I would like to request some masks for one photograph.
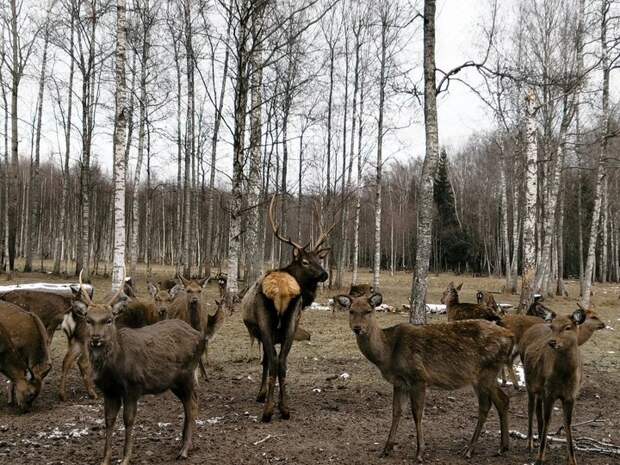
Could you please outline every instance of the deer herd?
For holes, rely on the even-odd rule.
[[[179,458],[187,458],[192,446],[194,425],[198,407],[197,385],[199,376],[207,380],[207,346],[224,321],[223,301],[226,277],[220,273],[215,279],[221,292],[216,312],[210,316],[202,303],[202,292],[209,279],[177,279],[148,283],[149,300],[137,298],[131,280],[101,304],[94,301],[92,291],[81,283],[71,287],[71,296],[18,289],[0,296],[0,370],[9,380],[8,399],[21,410],[28,411],[39,393],[51,366],[49,345],[59,325],[69,341],[60,379],[60,399],[67,400],[67,374],[77,362],[88,396],[97,398],[97,389],[104,398],[105,439],[103,465],[112,463],[112,430],[122,405],[125,435],[122,465],[127,465],[132,457],[134,424],[139,400],[145,394],[159,394],[170,390],[183,404],[184,418]],[[583,378],[580,347],[605,324],[592,309],[579,308],[568,315],[557,315],[536,297],[525,315],[505,313],[490,293],[477,292],[477,304],[459,302],[459,287],[450,282],[440,301],[446,305],[448,321],[420,326],[404,323],[382,329],[374,313],[384,298],[367,285],[352,286],[348,294],[335,297],[337,305],[349,312],[349,324],[361,353],[378,368],[383,378],[393,386],[392,423],[381,456],[392,452],[404,404],[409,400],[416,430],[416,461],[421,462],[426,451],[422,423],[427,389],[453,390],[472,386],[478,401],[477,423],[463,454],[471,458],[491,407],[497,411],[500,422],[500,455],[509,448],[509,396],[502,390],[498,377],[506,384],[506,371],[515,389],[521,388],[512,365],[520,357],[525,377],[528,422],[527,447],[532,450],[534,415],[536,420],[539,443],[536,464],[544,463],[550,418],[556,399],[561,401],[569,464],[576,464],[571,427],[574,408]],[[313,303],[319,285],[329,277],[321,262],[329,252],[326,242],[333,226],[321,232],[316,242],[303,245],[282,235],[273,215],[275,195],[268,210],[274,237],[292,247],[292,263],[264,274],[246,290],[240,304],[242,319],[252,340],[257,340],[262,348],[262,378],[256,401],[263,403],[262,422],[271,422],[276,405],[282,420],[291,418],[287,388],[287,359],[294,341],[311,337],[299,326],[302,310]],[[277,404],[274,398],[277,383],[279,393]]]

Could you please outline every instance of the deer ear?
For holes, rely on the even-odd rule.
[[[317,257],[318,255],[319,259],[324,259],[329,253],[330,249],[328,248],[324,249],[322,249],[317,252]]]
[[[125,298],[121,298],[116,301],[116,302],[112,307],[112,314],[115,319],[117,317],[126,310],[127,306],[127,299]]]
[[[584,323],[586,319],[586,313],[582,308],[575,310],[570,317],[572,321],[578,325],[580,325]]]
[[[209,280],[209,277],[207,277],[197,280],[197,283],[203,288],[205,288],[206,287]]]
[[[352,303],[352,302],[351,298],[347,295],[339,295],[335,297],[339,305],[340,305],[344,308],[350,308]]]
[[[456,288],[457,291],[460,291],[462,289],[463,283],[462,281]]]
[[[368,298],[368,302],[371,306],[373,309],[381,305],[382,301],[382,294],[378,293],[374,293]]]
[[[174,299],[180,292],[183,288],[183,286],[179,284],[177,284],[168,291],[170,296]]]
[[[301,250],[296,247],[294,247],[293,250],[293,257],[295,260],[299,259],[301,255]]]
[[[147,288],[148,286],[148,291],[152,298],[153,296],[153,299],[158,292],[158,290],[157,286],[152,283],[149,282]]]
[[[72,305],[73,313],[77,315],[79,317],[85,317],[87,313],[87,305],[80,300],[75,300]]]

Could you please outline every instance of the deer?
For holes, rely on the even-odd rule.
[[[484,305],[469,303],[460,303],[458,293],[462,289],[463,282],[456,287],[452,281],[448,285],[441,298],[441,303],[446,305],[448,321],[456,321],[468,319],[484,319],[490,321],[500,321],[501,319],[496,311]]]
[[[161,320],[178,316],[180,308],[187,306],[184,300],[179,294],[178,296],[180,288],[178,284],[168,288],[160,283],[152,283],[148,282],[148,291],[154,303],[156,313]]]
[[[478,290],[476,294],[477,305],[483,305],[489,308],[497,314],[502,316],[506,314],[504,310],[501,306],[497,304],[492,294],[492,293],[480,290]]]
[[[269,219],[275,238],[292,247],[292,260],[287,266],[267,272],[251,285],[241,301],[242,318],[252,340],[257,340],[261,343],[263,351],[261,385],[256,400],[264,403],[261,421],[270,423],[274,410],[274,393],[277,376],[279,387],[279,401],[278,406],[282,420],[290,419],[290,412],[286,387],[287,367],[287,359],[297,332],[302,309],[310,305],[314,300],[318,284],[327,280],[328,274],[320,262],[329,252],[330,248],[323,246],[336,223],[326,230],[321,227],[320,235],[316,243],[302,245],[281,234],[279,226],[275,221],[273,212],[276,196],[271,199],[269,210]],[[277,344],[281,345],[279,353],[275,350]]]
[[[544,299],[542,295],[535,295],[532,302],[526,311],[526,315],[532,316],[536,316],[543,319],[551,319],[556,317],[556,313],[554,312],[542,303]]]
[[[145,394],[160,394],[170,389],[184,406],[184,419],[181,448],[176,458],[187,458],[191,449],[197,404],[194,373],[204,349],[205,341],[203,335],[183,321],[177,319],[161,321],[139,329],[117,328],[115,322],[126,306],[122,285],[111,298],[102,304],[95,304],[86,293],[82,293],[82,299],[74,303],[75,310],[86,323],[89,339],[88,348],[94,369],[95,383],[104,395],[105,439],[103,465],[111,464],[113,430],[118,413],[122,404],[125,430],[125,440],[122,465],[129,465],[133,450],[133,428],[139,399]]]
[[[40,384],[32,370],[21,356],[19,352],[15,346],[7,329],[0,322],[0,373],[4,374],[9,380],[12,386],[11,398],[22,412],[28,411],[39,393],[41,388]]]
[[[73,295],[69,297],[49,292],[18,289],[4,294],[2,300],[13,303],[24,309],[37,315],[41,320],[46,329],[48,343],[51,345],[55,330],[61,325],[66,314],[70,312],[72,307],[72,303],[78,293],[75,287],[71,286]]]
[[[218,287],[219,297],[220,299],[224,299],[226,295],[227,276],[225,273],[219,272],[218,273],[214,278],[216,280]]]
[[[27,368],[24,372],[29,389],[24,389],[23,383],[20,383],[19,392],[16,385],[11,381],[8,392],[9,403],[16,402],[21,409],[27,410],[39,394],[44,380],[51,368],[50,358],[47,339],[47,332],[39,317],[12,303],[0,301],[0,322],[9,340],[4,342],[5,349],[15,355],[8,358],[20,357],[23,363],[17,369]]]
[[[523,362],[528,396],[528,433],[527,442],[528,450],[533,450],[533,434],[532,429],[534,410],[537,418],[539,445],[536,464],[544,464],[547,441],[547,433],[555,400],[561,400],[563,413],[569,464],[576,465],[571,425],[575,402],[579,392],[582,380],[582,361],[578,343],[579,328],[586,321],[586,312],[580,307],[570,315],[557,317],[547,324],[535,325],[526,332],[522,338],[520,350]]]
[[[366,284],[351,284],[348,295],[354,297],[367,296],[371,295],[374,291],[372,285]],[[335,295],[333,299],[332,312],[332,317],[338,308],[339,311],[340,309]]]
[[[430,388],[453,390],[472,385],[478,396],[478,420],[472,437],[464,452],[467,459],[471,457],[492,403],[499,414],[501,431],[500,454],[509,448],[508,414],[509,398],[498,386],[496,379],[500,369],[506,362],[513,348],[514,338],[508,330],[486,320],[469,320],[417,326],[405,323],[382,329],[375,319],[375,308],[382,304],[382,294],[375,293],[370,296],[354,297],[346,295],[338,295],[339,304],[349,310],[349,326],[355,335],[358,347],[364,356],[379,369],[384,379],[393,385],[393,399],[392,424],[381,457],[391,454],[400,420],[403,402],[409,397],[416,429],[416,461],[422,462],[425,447],[422,423],[426,391]]]

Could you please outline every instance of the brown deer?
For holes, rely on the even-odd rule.
[[[78,294],[78,289],[72,286],[73,296],[69,297],[49,292],[38,291],[19,289],[6,293],[2,296],[2,300],[13,303],[24,309],[37,315],[41,320],[46,329],[48,337],[48,342],[50,346],[56,329],[61,325],[66,314],[71,311],[73,301]]]
[[[7,329],[0,322],[0,373],[4,374],[9,380],[12,386],[12,390],[11,397],[21,411],[27,411],[40,392],[41,386],[34,373],[19,353],[12,340]]]
[[[448,321],[456,321],[468,319],[482,319],[490,321],[500,321],[501,317],[493,310],[485,305],[481,305],[472,303],[460,303],[458,293],[461,290],[463,283],[456,287],[452,281],[448,285],[441,298],[441,303],[446,305]]]
[[[117,415],[122,404],[125,430],[125,441],[122,465],[128,465],[132,454],[133,446],[132,434],[139,398],[146,394],[158,394],[171,390],[182,402],[185,415],[181,448],[177,458],[187,458],[192,445],[192,438],[197,407],[194,372],[204,348],[205,341],[203,335],[178,319],[162,321],[139,329],[117,328],[114,322],[127,305],[121,287],[112,298],[103,304],[94,304],[85,292],[82,300],[74,304],[76,311],[86,322],[89,338],[89,350],[95,374],[95,382],[104,395],[104,408],[106,432],[103,465],[110,465],[112,452],[111,443],[113,430]]]
[[[345,295],[338,296],[341,305],[349,310],[349,324],[356,337],[358,346],[365,357],[379,368],[383,377],[394,386],[392,423],[382,456],[388,455],[392,450],[401,415],[402,405],[409,396],[416,428],[416,460],[421,463],[424,451],[424,438],[421,424],[427,387],[454,391],[471,384],[478,396],[478,421],[469,445],[465,449],[465,457],[471,457],[491,406],[495,406],[499,414],[501,431],[500,453],[507,451],[509,444],[508,419],[509,399],[498,386],[496,379],[500,369],[506,362],[512,350],[513,338],[510,332],[490,322],[482,320],[472,320],[416,326],[409,324],[402,324],[382,329],[375,319],[375,308],[382,303],[382,294],[374,294],[369,297],[352,297]]]
[[[329,277],[320,262],[329,252],[329,248],[322,246],[335,224],[326,231],[322,231],[317,241],[310,249],[310,244],[303,246],[281,235],[279,228],[275,222],[273,214],[275,195],[273,195],[269,210],[269,217],[275,238],[293,247],[293,258],[291,263],[285,267],[267,272],[250,287],[241,302],[241,307],[244,323],[252,339],[256,339],[262,344],[263,352],[261,385],[257,398],[257,402],[265,402],[262,417],[263,422],[271,421],[274,408],[274,392],[277,375],[279,386],[279,409],[282,419],[290,419],[290,413],[286,388],[287,358],[294,340],[302,309],[310,305],[314,300],[318,284]],[[280,353],[276,352],[276,344],[280,344]]]
[[[522,338],[521,356],[523,361],[528,397],[528,450],[533,449],[533,434],[532,429],[534,410],[536,410],[539,442],[540,442],[536,464],[544,464],[547,441],[547,434],[554,402],[560,398],[562,402],[569,465],[576,465],[571,426],[575,401],[579,392],[582,379],[582,362],[578,342],[579,326],[586,321],[586,312],[580,308],[568,316],[558,316],[548,324],[536,325],[529,329]]]
[[[31,313],[12,303],[0,301],[0,323],[10,338],[12,347],[5,343],[7,347],[20,357],[24,364],[28,369],[28,382],[34,389],[27,399],[22,398],[21,408],[28,408],[40,392],[44,380],[51,368],[46,329],[40,319],[35,314]],[[9,404],[18,398],[15,385],[11,382],[9,386]]]
[[[374,290],[372,285],[366,284],[351,284],[348,295],[354,297],[369,296],[373,294]],[[338,300],[335,295],[333,298],[332,315],[334,315],[336,311],[342,309],[338,303]]]
[[[160,283],[152,283],[148,282],[148,291],[153,301],[155,307],[155,311],[158,316],[159,320],[176,317],[179,313],[180,309],[186,306],[186,303],[181,295],[178,295],[178,291],[180,290],[180,286],[175,283],[173,287],[168,288],[164,285]]]
[[[181,282],[180,286],[172,289],[177,291],[171,293],[175,298],[177,292],[184,291],[186,304],[185,308],[181,308],[177,318],[182,320],[204,335],[206,330],[208,321],[206,312],[202,309],[202,291],[208,282],[208,278],[194,279],[187,279],[180,275],[178,277]],[[201,356],[199,363],[199,367],[203,377],[206,381],[207,375],[205,366],[206,362],[206,356]]]

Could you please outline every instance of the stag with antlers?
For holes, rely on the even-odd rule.
[[[328,274],[319,262],[329,253],[329,247],[323,246],[334,225],[325,231],[321,228],[320,238],[313,244],[301,245],[282,235],[273,215],[275,200],[274,194],[269,209],[269,218],[275,238],[293,247],[292,261],[288,266],[267,272],[252,285],[241,301],[241,308],[244,322],[252,339],[257,339],[262,345],[263,351],[262,370],[262,379],[257,401],[265,403],[262,418],[262,422],[270,422],[274,408],[273,398],[277,375],[279,386],[279,410],[283,419],[290,418],[286,389],[287,359],[298,325],[302,309],[310,305],[314,300],[318,284],[327,280]],[[281,352],[275,351],[279,343]]]

